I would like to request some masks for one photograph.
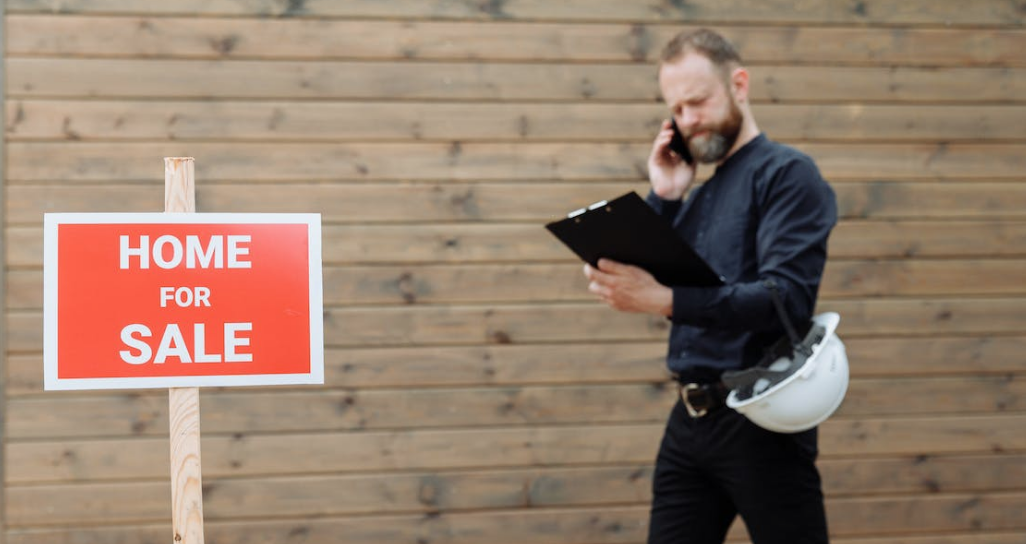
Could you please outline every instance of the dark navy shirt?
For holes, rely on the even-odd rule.
[[[674,223],[675,229],[727,282],[721,287],[673,286],[673,313],[667,361],[670,370],[686,381],[709,381],[724,370],[750,367],[758,362],[766,348],[786,332],[777,315],[766,280],[772,280],[792,322],[797,326],[811,319],[827,255],[827,238],[837,219],[836,198],[811,158],[790,147],[772,141],[760,134],[719,165],[711,179],[692,190],[685,201],[665,201],[650,192],[647,199],[651,206]]]

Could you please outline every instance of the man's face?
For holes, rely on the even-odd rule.
[[[678,126],[688,143],[690,151],[697,161],[704,163],[715,163],[727,156],[737,140],[744,117],[736,102],[734,93],[721,71],[715,67],[709,59],[699,54],[690,53],[675,62],[665,64],[660,68],[659,81],[664,100],[670,108]]]

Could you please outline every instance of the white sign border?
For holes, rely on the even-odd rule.
[[[292,385],[315,385],[324,383],[323,291],[322,266],[321,215],[316,213],[157,213],[44,213],[44,390],[148,389],[153,388]],[[310,372],[299,374],[256,374],[252,375],[92,378],[59,379],[58,373],[57,318],[58,288],[58,226],[62,224],[305,224],[308,231],[310,343]]]

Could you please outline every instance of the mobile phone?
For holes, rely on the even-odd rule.
[[[671,120],[673,135],[669,144],[669,149],[678,155],[686,164],[693,164],[693,158],[690,152],[686,141],[676,124],[675,120],[671,118]]]

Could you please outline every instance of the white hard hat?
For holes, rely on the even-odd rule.
[[[829,417],[841,404],[847,389],[849,378],[848,362],[844,345],[835,333],[840,317],[837,313],[827,312],[814,317],[803,341],[793,344],[787,341],[784,351],[777,346],[774,354],[755,367],[746,370],[724,373],[723,382],[731,389],[726,402],[729,407],[736,410],[761,427],[775,432],[794,433],[813,428]]]

